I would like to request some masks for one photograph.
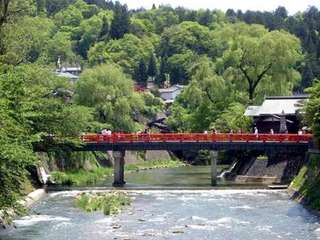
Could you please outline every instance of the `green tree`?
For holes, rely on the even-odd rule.
[[[227,105],[234,99],[241,100],[234,96],[230,90],[228,85],[221,76],[217,76],[214,71],[212,64],[208,58],[202,58],[191,68],[192,80],[185,88],[174,103],[171,109],[172,115],[170,116],[168,121],[172,128],[178,131],[190,131],[201,132],[209,129],[210,125],[216,120]]]
[[[148,68],[148,72],[147,70],[148,76],[150,76],[152,79],[153,81],[154,79],[157,74],[157,67],[156,58],[154,54],[152,54],[149,59]]]
[[[28,15],[35,12],[35,6],[32,0],[1,0],[0,3],[0,34],[4,24],[9,23],[14,21],[18,18]]]
[[[163,29],[170,27],[179,23],[179,18],[177,14],[175,13],[174,9],[168,6],[164,6],[162,5],[155,9],[153,9],[146,11],[139,12],[135,14],[135,18],[143,19],[147,19],[148,20],[152,23],[155,33],[160,34],[165,30]]]
[[[0,55],[3,55],[5,51],[5,47],[4,32],[4,28],[7,24],[11,24],[18,20],[20,18],[31,14],[35,12],[35,6],[33,1],[31,0],[1,0],[0,3]]]
[[[245,110],[245,106],[239,103],[231,103],[219,116],[219,118],[210,125],[210,128],[215,129],[222,132],[230,132],[231,130],[235,133],[239,131],[243,132],[247,132],[249,131],[252,124],[251,119],[245,116],[244,114]]]
[[[145,85],[146,85],[148,78],[147,66],[146,65],[144,60],[142,58],[139,62],[139,63],[135,71],[135,80]]]
[[[47,48],[45,49],[47,53],[46,52],[48,62],[52,63],[53,62],[57,62],[58,58],[60,57],[63,62],[73,62],[77,59],[73,51],[73,45],[71,39],[71,34],[67,32],[57,32],[48,42]]]
[[[161,36],[161,39],[159,49],[160,55],[169,57],[175,54],[183,54],[186,50],[190,50],[198,54],[208,54],[210,57],[214,46],[212,39],[213,37],[208,28],[197,23],[193,22],[184,22],[178,25],[173,26],[165,30]]]
[[[134,71],[140,60],[143,59],[146,61],[150,55],[154,52],[154,45],[151,38],[145,36],[141,39],[136,36],[132,34],[126,34],[123,38],[116,40],[112,40],[106,43],[102,42],[98,43],[90,49],[88,54],[89,62],[91,66],[101,63],[115,63],[121,66],[125,72],[133,76],[134,75]]]
[[[45,3],[46,3],[46,7],[47,11],[50,16],[55,14],[63,9],[67,8],[70,5],[76,1],[77,0],[46,0]]]
[[[160,61],[159,73],[157,75],[155,79],[155,80],[158,85],[159,86],[163,86],[163,85],[166,80],[167,67],[166,66],[166,60],[162,57]]]
[[[5,50],[0,58],[0,62],[16,65],[20,63],[35,62],[41,57],[46,57],[42,55],[46,50],[54,26],[53,22],[49,19],[40,17],[23,17],[18,20],[14,23],[10,24],[6,24],[5,29],[4,38],[4,44]]]
[[[107,126],[111,126],[114,131],[124,131],[129,132],[136,131],[139,126],[139,124],[134,121],[134,115],[143,109],[143,100],[139,94],[134,93],[133,88],[133,81],[127,78],[127,77],[117,65],[102,65],[86,70],[82,73],[79,81],[76,86],[76,94],[75,98],[77,103],[84,106],[89,107],[94,109],[95,119]]]
[[[59,27],[67,26],[71,27],[75,27],[79,26],[82,20],[83,20],[83,16],[81,10],[76,7],[77,6],[71,5],[69,7],[55,14],[54,19],[55,20],[55,24]]]
[[[320,143],[320,81],[316,80],[313,85],[313,86],[307,89],[306,92],[310,94],[311,94],[310,100],[307,103],[306,107],[305,122],[312,128],[313,132],[314,135],[317,140],[318,144]]]
[[[103,22],[101,18],[97,16],[92,17],[81,22],[81,23],[78,29],[78,34],[80,35],[79,39],[77,43],[77,51],[85,60],[87,57],[87,53],[90,47],[94,45],[95,42],[99,39],[101,31],[103,26]]]
[[[208,8],[206,11],[202,10],[198,11],[198,20],[199,24],[206,26],[209,26],[213,21],[213,16],[210,10]]]
[[[226,75],[235,79],[240,75],[239,87],[246,86],[248,94],[249,100],[252,101],[259,95],[261,96],[269,94],[288,94],[293,91],[294,86],[298,85],[301,78],[295,67],[298,61],[302,59],[301,47],[298,39],[292,35],[284,31],[274,31],[268,32],[263,26],[257,25],[248,25],[240,23],[222,27],[221,29],[214,32],[215,41],[217,46],[224,46],[222,50],[222,57],[217,59],[216,68],[219,73]]]
[[[130,28],[129,32],[139,37],[143,37],[144,35],[151,36],[154,31],[154,27],[151,21],[147,19],[141,19],[133,17],[131,19]]]
[[[39,141],[42,136],[46,136],[50,133],[58,137],[63,141],[69,138],[78,138],[79,134],[87,125],[92,117],[91,113],[87,108],[72,105],[60,93],[62,88],[67,89],[68,83],[66,79],[59,78],[55,76],[43,66],[40,67],[34,64],[30,65],[26,65],[20,64],[18,67],[8,66],[5,71],[0,72],[0,176],[0,210],[5,211],[13,207],[16,209],[17,202],[23,193],[23,187],[28,175],[27,168],[36,163],[36,156],[33,151],[32,146],[32,142]]]
[[[120,2],[117,1],[115,4],[114,10],[114,14],[113,19],[111,25],[111,29],[110,34],[113,39],[118,39],[123,37],[124,35],[125,34],[129,32],[130,20],[130,14],[129,14],[127,5],[121,5]]]

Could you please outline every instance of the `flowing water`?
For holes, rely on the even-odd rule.
[[[320,218],[310,213],[299,204],[290,200],[285,191],[258,190],[239,190],[231,189],[227,190],[210,189],[206,190],[133,190],[127,191],[133,200],[132,205],[127,208],[119,215],[110,217],[99,212],[93,213],[86,213],[74,207],[74,198],[80,191],[55,192],[51,193],[43,200],[33,205],[31,215],[15,220],[16,227],[0,232],[0,239],[7,240],[28,239],[36,240],[41,239],[50,240],[89,239],[87,240],[114,239],[150,240],[155,239],[180,239],[193,240],[197,239],[240,240],[272,240],[276,239],[303,240],[320,239]],[[128,174],[127,179],[133,180]],[[166,168],[164,172],[172,171]],[[180,184],[185,186],[185,181]],[[163,170],[157,170],[159,174]],[[176,181],[176,177],[170,176]],[[206,178],[203,182],[208,183]],[[166,179],[172,181],[171,177]],[[156,175],[151,171],[156,179]]]
[[[211,182],[210,166],[182,166],[184,167],[173,168],[153,169],[144,171],[134,172],[125,175],[126,187],[131,187],[135,188],[146,187],[150,188],[155,187],[206,187],[210,186]],[[101,184],[101,186],[109,186],[113,183],[113,178],[111,177]]]
[[[173,168],[153,169],[144,171],[134,172],[125,175],[126,187],[131,189],[134,188],[162,188],[160,189],[169,188],[210,188],[211,182],[211,166],[182,166],[184,167]],[[239,187],[243,188],[245,185],[240,183],[236,184],[230,181],[222,181],[220,178],[218,181],[218,188],[225,187],[231,187],[235,188]],[[109,177],[106,181],[96,186],[111,186],[113,181],[113,177]],[[224,165],[218,165],[218,173],[229,167]],[[250,184],[252,185],[244,184],[250,188],[258,186],[256,184]],[[261,184],[259,186],[261,189]]]

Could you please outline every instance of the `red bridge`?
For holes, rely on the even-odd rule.
[[[313,135],[309,134],[304,134],[300,135],[296,134],[215,134],[193,133],[150,133],[136,134],[132,133],[128,134],[122,133],[114,133],[110,135],[94,134],[86,134],[81,137],[83,144],[78,150],[83,151],[104,151],[113,150],[117,151],[134,150],[186,150],[190,149],[195,150],[205,149],[212,150],[245,150],[273,151],[298,152],[306,152],[311,147]]]
[[[83,144],[79,147],[74,148],[75,151],[113,151],[114,161],[114,186],[122,186],[125,184],[124,177],[124,158],[126,150],[168,150],[172,151],[183,150],[198,150],[205,149],[210,150],[211,160],[211,173],[212,185],[216,185],[217,173],[217,151],[224,150],[247,151],[252,151],[272,154],[287,153],[295,156],[300,155],[304,156],[312,146],[312,140],[313,136],[310,134],[304,134],[300,135],[296,134],[222,134],[188,133],[160,133],[134,134],[114,133],[110,135],[94,134],[85,134],[80,137]]]
[[[279,143],[308,143],[311,141],[313,136],[310,134],[304,134],[300,135],[296,134],[216,134],[194,133],[136,133],[138,134],[132,133],[128,134],[124,133],[114,133],[110,135],[94,134],[86,134],[81,136],[81,140],[85,143],[101,143],[108,144],[131,143],[175,143],[195,143],[203,142],[207,143],[209,142],[213,143],[220,142],[244,142],[248,143],[251,142],[258,143],[256,142],[264,143],[268,142]]]

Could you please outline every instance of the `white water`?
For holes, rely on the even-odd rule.
[[[130,195],[135,199],[132,205],[118,216],[105,216],[101,213],[85,213],[74,207],[73,200],[78,191],[50,193],[47,199],[36,204],[32,210],[40,214],[24,217],[15,221],[17,228],[0,233],[0,240],[30,239],[35,240],[40,239],[53,240],[86,239],[90,240],[111,239],[172,239],[201,240],[205,239],[234,240],[249,240],[253,239],[264,240],[284,239],[293,240],[307,240],[320,239],[320,219],[310,213],[300,205],[290,200],[285,191],[253,190],[207,190],[195,191],[189,190],[129,191]]]

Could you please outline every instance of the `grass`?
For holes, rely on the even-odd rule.
[[[58,171],[54,172],[51,173],[52,180],[57,184],[62,185],[72,186],[91,185],[95,184],[112,175],[113,173],[113,169],[111,168],[98,168],[89,171],[85,170],[81,170],[71,171],[62,172]]]
[[[318,155],[311,155],[310,158],[309,163],[303,167],[301,169],[299,173],[292,182],[290,186],[293,190],[297,191],[302,196],[305,203],[313,209],[318,210],[320,210],[320,156]]]
[[[295,177],[290,186],[295,190],[298,191],[301,189],[305,182],[307,177],[308,168],[307,166],[303,166],[300,170],[298,175]]]
[[[134,164],[129,164],[125,166],[125,170],[129,172],[132,171],[136,171],[152,169],[161,168],[173,168],[183,166],[185,166],[185,164],[180,161],[176,160],[148,160],[150,161],[145,161],[140,163]]]
[[[108,193],[82,193],[77,196],[75,201],[75,205],[81,209],[87,212],[90,212],[101,211],[106,215],[114,215],[120,213],[122,209],[126,206],[128,206],[131,204],[131,200],[129,196],[125,193],[123,192],[112,192]]]
[[[51,173],[52,180],[58,185],[77,186],[93,185],[98,183],[104,180],[108,177],[112,176],[113,172],[113,168],[104,168],[100,167],[89,171],[85,170],[67,171],[66,172],[56,171]],[[139,171],[144,170],[158,168],[172,168],[186,165],[180,161],[172,160],[152,160],[150,161],[145,161],[141,163],[125,165],[125,171],[128,173],[135,171]]]

